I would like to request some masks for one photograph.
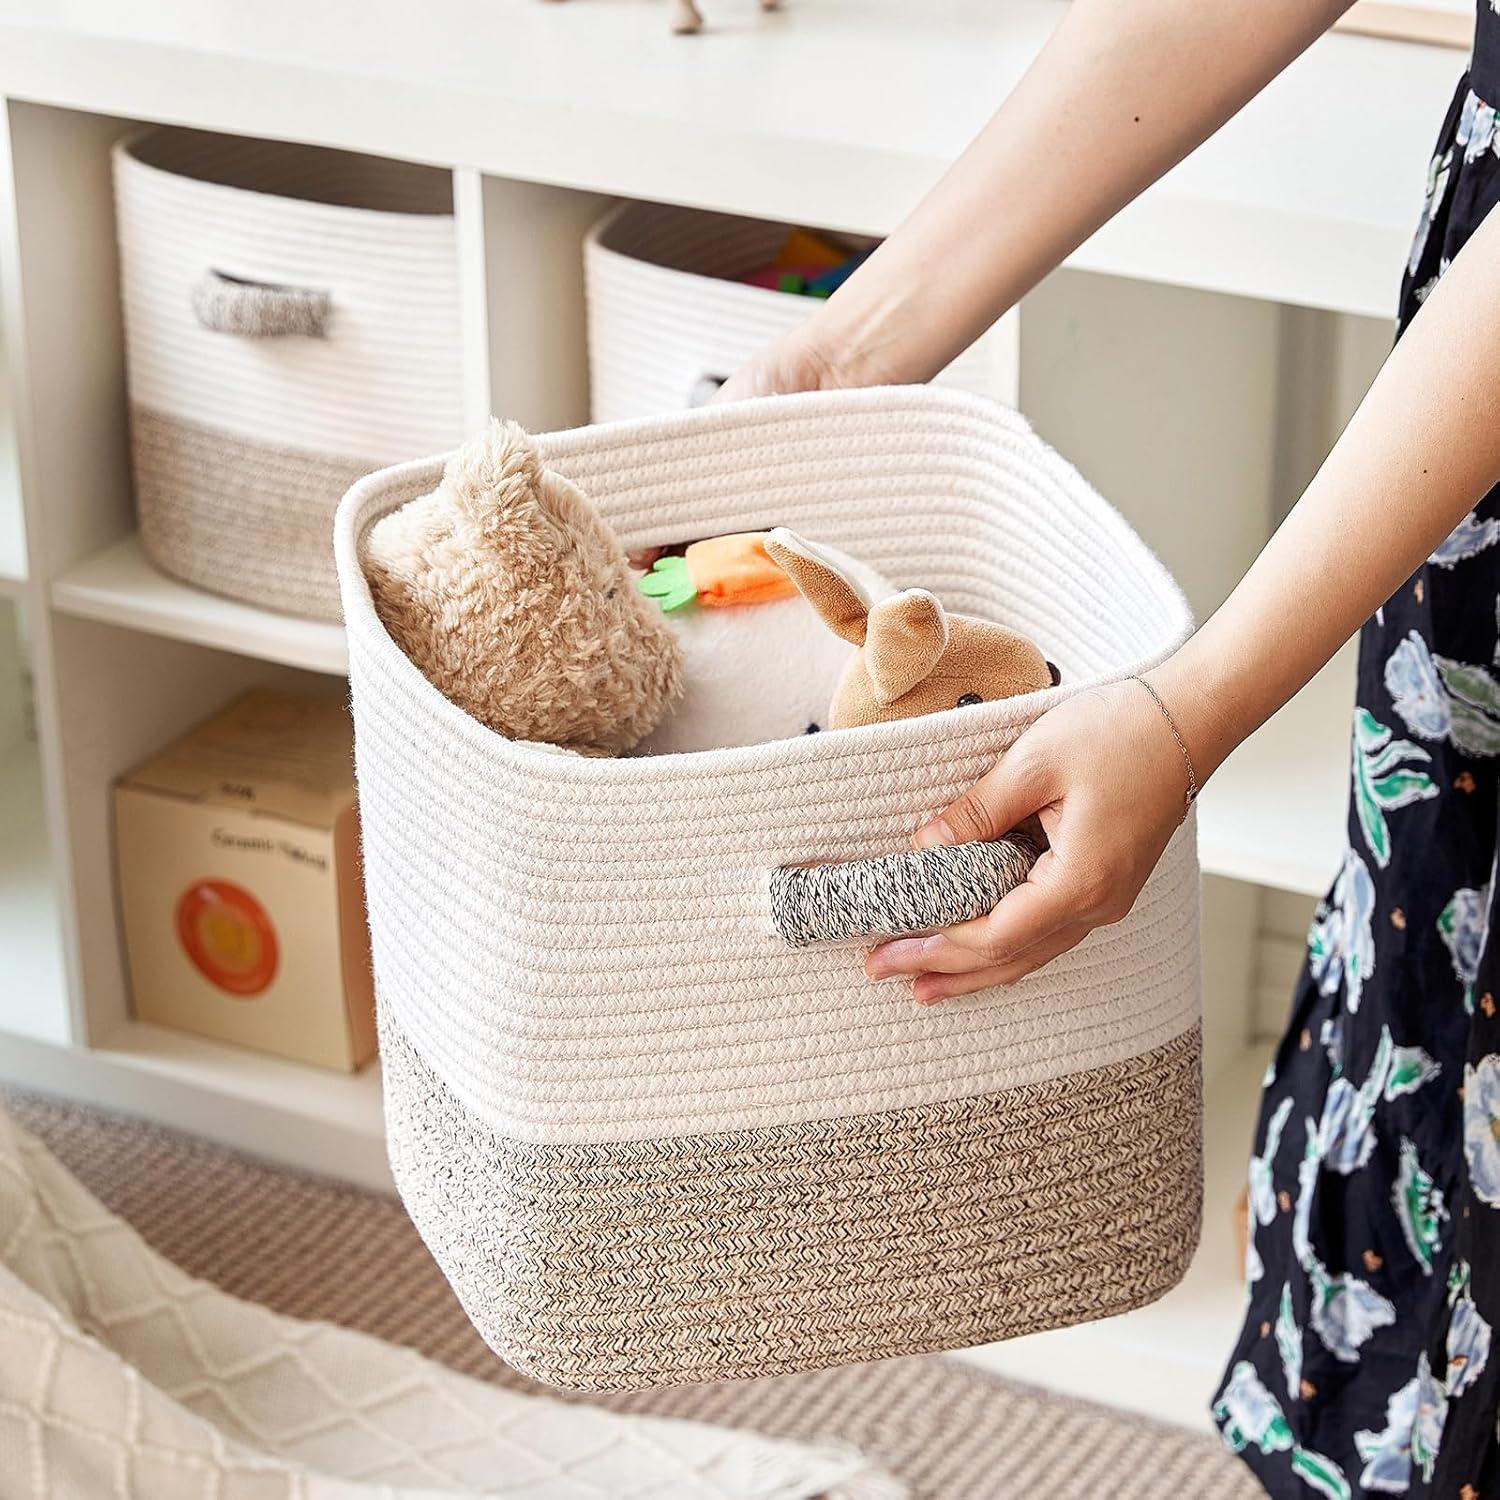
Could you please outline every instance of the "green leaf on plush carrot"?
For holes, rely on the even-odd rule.
[[[640,578],[638,586],[643,594],[658,601],[665,612],[676,611],[693,602],[697,596],[697,590],[690,577],[686,559],[681,556],[667,556],[657,560],[651,571]]]

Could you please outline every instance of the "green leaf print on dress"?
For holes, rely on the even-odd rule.
[[[1352,1500],[1352,1491],[1340,1466],[1324,1455],[1297,1445],[1291,1456],[1291,1469],[1310,1488],[1331,1500]]]
[[[1373,882],[1364,861],[1350,849],[1328,900],[1320,901],[1308,933],[1308,967],[1322,994],[1333,994],[1343,981],[1347,1007],[1352,1013],[1358,1010],[1364,981],[1375,969],[1375,952],[1372,926],[1375,898]]]
[[[1412,629],[1387,658],[1383,678],[1396,710],[1411,733],[1424,740],[1449,741],[1462,752],[1479,758],[1500,755],[1500,684],[1486,666],[1465,663],[1433,654],[1420,634]]]
[[[1388,1398],[1385,1428],[1379,1432],[1362,1430],[1355,1433],[1355,1447],[1364,1466],[1360,1476],[1360,1485],[1368,1492],[1403,1494],[1410,1488],[1414,1468],[1420,1471],[1425,1483],[1431,1480],[1446,1418],[1447,1400],[1442,1385],[1433,1378],[1426,1352],[1419,1356],[1416,1375]]]
[[[1430,764],[1430,753],[1410,740],[1393,740],[1392,730],[1378,721],[1366,708],[1358,707],[1354,716],[1353,796],[1361,829],[1373,858],[1381,869],[1389,864],[1392,843],[1385,813],[1437,795],[1438,789],[1427,771],[1414,769],[1410,763]]]
[[[1441,1245],[1441,1225],[1449,1217],[1442,1192],[1436,1187],[1434,1180],[1421,1166],[1416,1145],[1412,1140],[1402,1136],[1399,1149],[1399,1166],[1396,1181],[1392,1189],[1392,1201],[1408,1245],[1425,1275],[1432,1274],[1435,1255]]]
[[[1463,987],[1463,1001],[1466,1012],[1472,1016],[1474,1007],[1473,989],[1487,928],[1490,885],[1477,889],[1461,888],[1456,890],[1437,918],[1437,929],[1450,954],[1454,972]]]

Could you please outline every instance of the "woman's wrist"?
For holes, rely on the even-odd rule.
[[[932,327],[925,322],[911,290],[890,289],[883,277],[864,274],[877,268],[867,263],[802,327],[812,359],[826,366],[832,384],[843,387],[920,383],[928,380],[949,362],[933,350]]]
[[[1256,725],[1242,723],[1235,707],[1236,697],[1229,675],[1197,659],[1191,640],[1165,661],[1141,676],[1155,693],[1190,763],[1197,790],[1201,788]]]

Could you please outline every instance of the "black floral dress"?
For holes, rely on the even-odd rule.
[[[1249,1173],[1251,1219],[1246,1322],[1212,1410],[1224,1438],[1275,1497],[1398,1495],[1500,1500],[1500,1347],[1494,1347],[1500,1300],[1500,937],[1492,938],[1500,751],[1500,490],[1483,501],[1363,629],[1353,730],[1348,848],[1335,882],[1316,913],[1288,1030],[1269,1068]],[[1481,0],[1474,56],[1442,130],[1400,300],[1402,328],[1500,195],[1500,14]]]

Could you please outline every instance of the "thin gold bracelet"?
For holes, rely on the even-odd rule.
[[[1185,795],[1183,815],[1184,819],[1199,794],[1199,786],[1189,750],[1173,716],[1153,686],[1141,676],[1132,673],[1132,679],[1140,684],[1151,697],[1167,724],[1182,756],[1187,775],[1188,783]]]

